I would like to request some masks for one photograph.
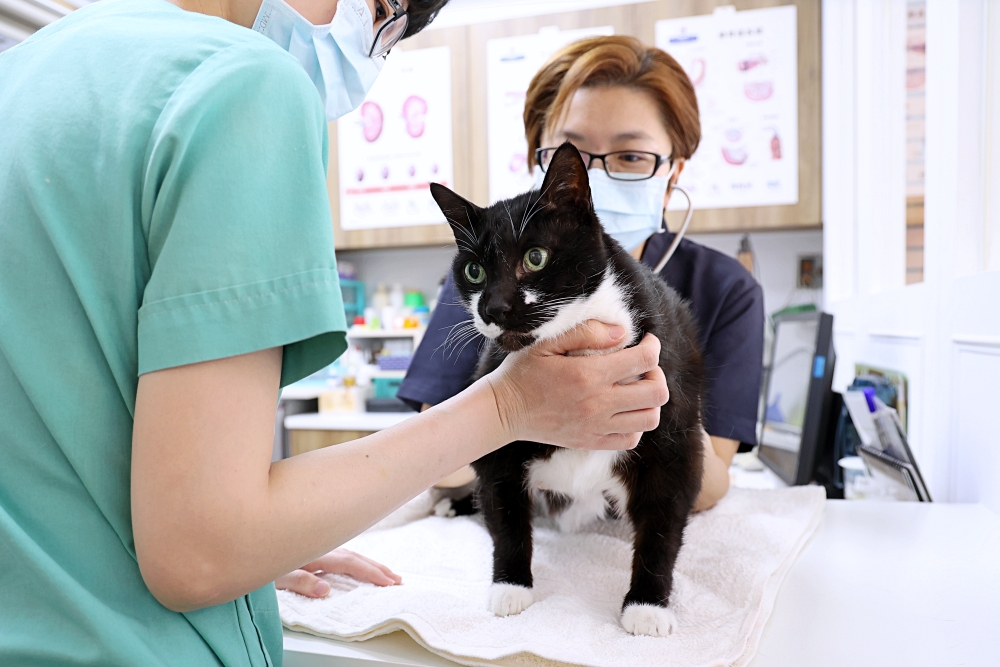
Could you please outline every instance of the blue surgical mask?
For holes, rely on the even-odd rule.
[[[642,244],[652,234],[663,230],[663,216],[664,200],[673,169],[665,176],[655,176],[644,180],[626,181],[611,179],[603,169],[590,169],[588,173],[594,209],[605,231],[627,251],[631,251]],[[545,174],[536,169],[536,188],[540,187]]]
[[[380,71],[384,60],[382,56],[368,57],[374,37],[371,13],[364,0],[339,0],[333,21],[329,25],[314,26],[283,0],[264,0],[252,28],[274,41],[299,61],[318,90],[325,107],[327,119],[331,121],[348,113],[360,106]]]

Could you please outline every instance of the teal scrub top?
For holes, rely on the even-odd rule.
[[[130,450],[138,376],[157,370],[283,346],[282,386],[331,363],[345,349],[345,322],[335,262],[326,178],[327,128],[320,97],[299,63],[260,34],[217,18],[186,12],[162,0],[102,0],[57,22],[0,55],[0,665],[280,665],[281,631],[273,585],[225,604],[181,615],[164,608],[144,585],[136,560],[130,514]]]

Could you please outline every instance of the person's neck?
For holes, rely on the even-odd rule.
[[[252,28],[254,22],[259,11],[262,0],[167,0],[173,4],[184,10],[219,17],[247,28]]]

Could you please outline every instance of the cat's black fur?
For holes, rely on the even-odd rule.
[[[627,507],[617,507],[608,494],[608,513],[629,518],[635,530],[631,586],[623,601],[623,610],[634,603],[666,607],[670,598],[674,565],[682,544],[684,528],[700,489],[703,460],[701,421],[703,370],[695,323],[686,305],[676,293],[604,232],[591,203],[587,170],[577,150],[566,143],[554,155],[541,188],[481,209],[437,183],[430,188],[454,231],[458,247],[452,270],[455,286],[469,310],[478,291],[477,327],[503,331],[483,349],[476,379],[498,367],[506,355],[536,341],[533,333],[569,304],[593,297],[610,270],[619,286],[635,333],[633,345],[649,332],[661,341],[660,363],[670,391],[670,401],[662,407],[659,427],[644,434],[636,448],[617,459],[611,470],[627,491]],[[553,515],[564,511],[575,499],[555,490],[531,491],[528,478],[529,466],[553,457],[561,448],[519,440],[472,463],[480,481],[478,501],[494,543],[494,582],[532,588],[532,510],[540,500]],[[528,270],[525,255],[533,247],[549,251],[548,263],[539,271]],[[487,277],[480,285],[472,284],[465,273],[468,262],[476,263]],[[525,288],[537,295],[537,301],[525,304]],[[661,632],[631,629],[640,634],[665,634]]]

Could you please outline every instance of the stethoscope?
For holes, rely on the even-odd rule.
[[[672,191],[678,191],[683,194],[687,201],[687,209],[684,221],[680,230],[677,234],[663,257],[654,269],[654,273],[659,274],[677,249],[689,226],[692,217],[693,209],[692,201],[688,193],[682,188],[675,184],[670,186]],[[667,227],[665,209],[661,226],[657,233],[664,233],[669,231]]]

